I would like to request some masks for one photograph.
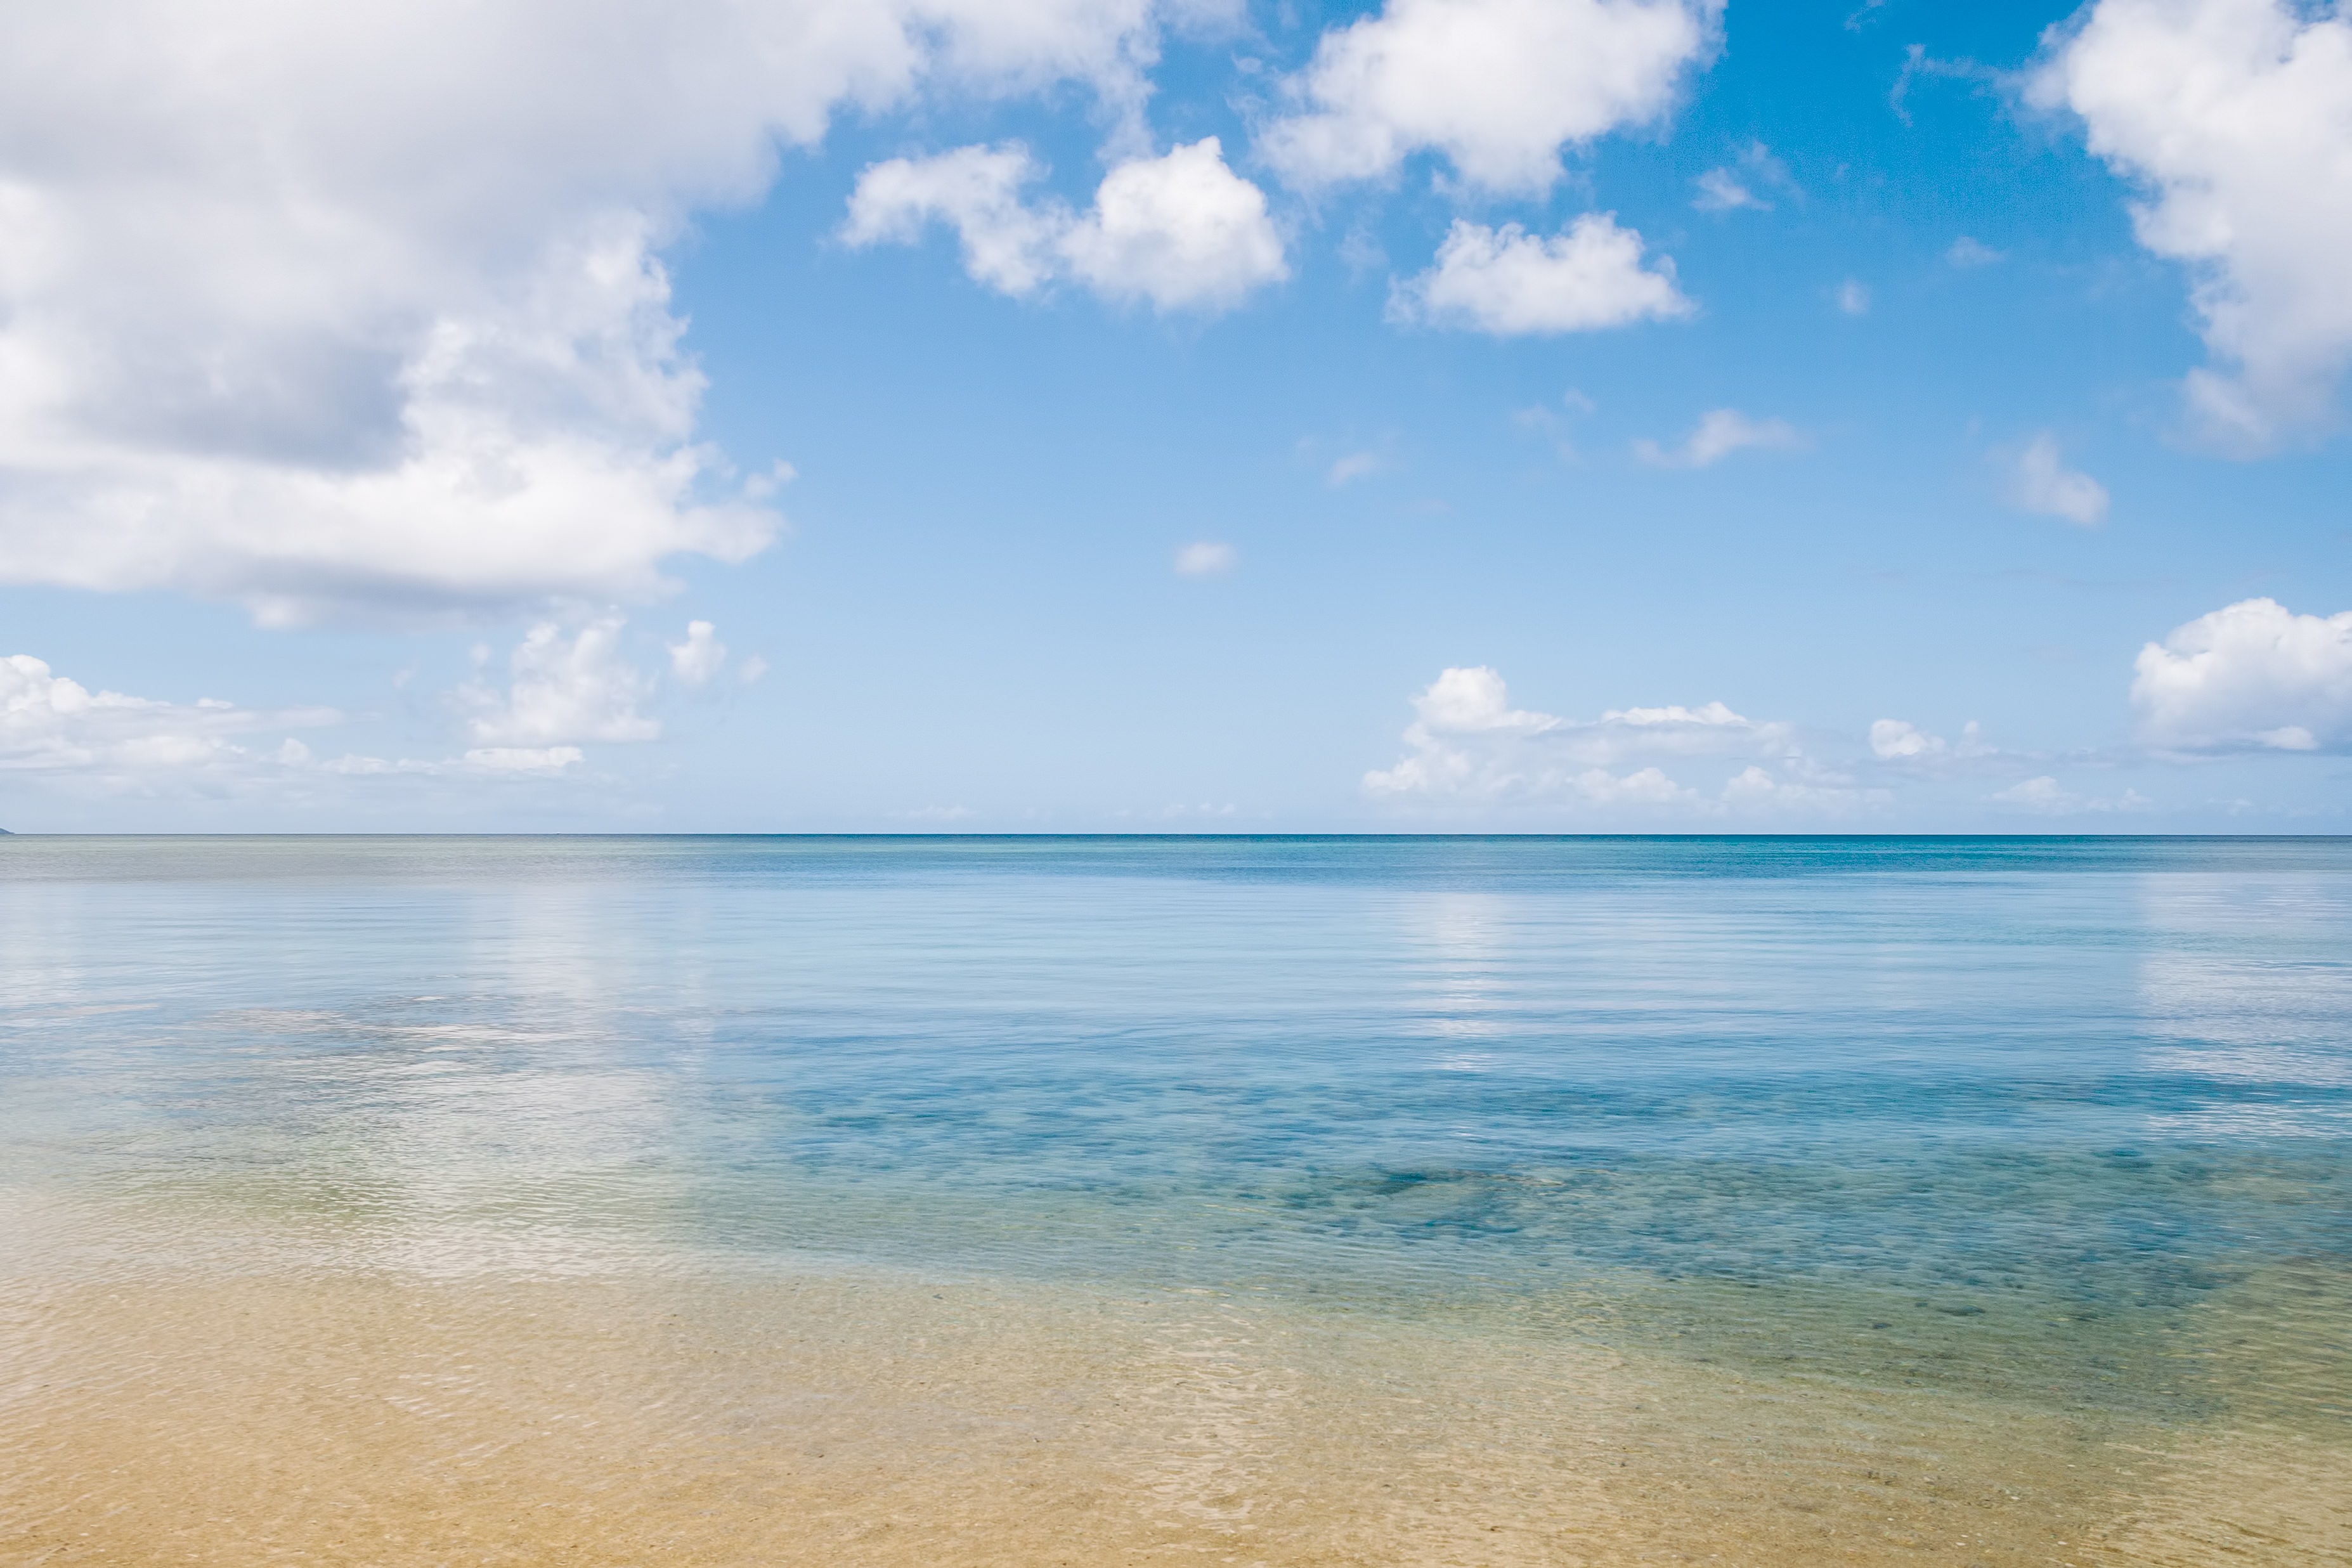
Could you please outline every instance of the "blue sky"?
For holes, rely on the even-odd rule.
[[[2102,0],[2088,8],[1619,0],[1402,0],[1365,7],[1045,0],[354,6],[329,20],[217,1],[8,21],[0,125],[0,824],[21,830],[1309,831],[2343,831],[2352,737],[2352,475],[2341,415],[2352,334],[2352,20],[2284,0]]]

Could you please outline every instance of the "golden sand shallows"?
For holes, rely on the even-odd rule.
[[[403,1270],[242,1271],[215,1263],[106,1269],[83,1263],[67,1279],[17,1273],[9,1288],[0,1434],[0,1559],[21,1563],[746,1564],[1357,1563],[2344,1563],[2352,1476],[2345,1447],[2257,1430],[2158,1434],[1960,1397],[1780,1382],[1528,1334],[1374,1320],[1260,1298],[1171,1292],[1147,1297],[872,1271],[658,1279],[614,1269],[562,1279],[493,1270],[438,1280]]]

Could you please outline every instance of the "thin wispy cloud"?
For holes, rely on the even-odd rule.
[[[1763,212],[1772,211],[1777,197],[1799,194],[1799,188],[1784,162],[1759,141],[1750,141],[1732,162],[1707,170],[1694,181],[1696,192],[1692,205],[1702,212],[1725,213],[1747,209]]]
[[[1688,436],[1669,447],[1648,438],[1637,439],[1632,447],[1636,457],[1648,465],[1671,468],[1702,468],[1710,466],[1738,452],[1748,450],[1787,452],[1801,449],[1805,444],[1803,434],[1785,420],[1775,418],[1758,419],[1728,407],[1705,413]]]
[[[1179,549],[1174,557],[1174,569],[1178,575],[1193,578],[1204,578],[1226,575],[1235,570],[1239,560],[1239,552],[1229,543],[1203,540],[1188,544]]]
[[[1952,267],[1965,270],[1980,268],[1995,265],[2005,259],[2005,254],[1965,235],[1954,241],[1945,253],[1946,259]]]

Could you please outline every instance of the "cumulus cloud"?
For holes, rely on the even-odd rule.
[[[1868,313],[1871,304],[1871,295],[1868,287],[1856,279],[1848,278],[1841,284],[1834,296],[1839,309],[1847,316],[1859,317]]]
[[[561,742],[638,742],[659,737],[660,721],[637,710],[652,692],[652,681],[620,656],[619,639],[625,622],[610,615],[583,626],[569,639],[551,622],[533,627],[509,656],[510,684],[503,693],[478,680],[459,690],[459,702],[471,712],[467,729],[478,747],[491,748],[542,748]]]
[[[2192,371],[2185,386],[2192,413],[2206,437],[2240,451],[2256,452],[2326,416],[2334,383],[2352,356],[2352,291],[2344,287],[2344,257],[2352,255],[2352,18],[2339,6],[2310,6],[2276,0],[2098,0],[2074,31],[2058,37],[2030,87],[2035,101],[2079,116],[2091,151],[2145,193],[2132,213],[2141,245],[2189,266],[2206,344],[2223,368]]]
[[[1654,122],[1670,108],[1685,70],[1709,57],[1718,37],[1721,0],[1390,0],[1381,13],[1325,34],[1308,68],[1288,86],[1300,111],[1274,122],[1258,143],[1262,153],[1288,181],[1304,188],[1389,175],[1417,151],[1441,152],[1465,182],[1495,191],[1536,194],[1549,190],[1562,173],[1559,151],[1623,126]]]
[[[646,738],[649,724],[593,692],[600,667],[608,691],[615,683],[593,635],[584,659],[578,642],[550,636],[528,640],[519,652],[515,696],[479,693],[471,737],[481,742],[452,757],[393,758],[353,752],[324,757],[286,730],[319,730],[346,723],[346,716],[331,708],[256,709],[212,697],[184,704],[89,688],[29,653],[0,658],[0,776],[78,792],[94,790],[108,796],[256,797],[314,803],[334,789],[373,789],[367,779],[509,780],[561,777],[581,769],[586,755],[577,744],[508,744],[572,730],[588,738]]]
[[[134,784],[161,775],[236,772],[267,760],[268,756],[236,741],[257,731],[315,727],[341,723],[342,716],[332,709],[252,710],[215,698],[179,704],[87,688],[28,653],[0,658],[0,770],[62,774]],[[281,748],[285,756],[307,758],[308,748],[289,738]]]
[[[1643,242],[1638,232],[1618,226],[1612,214],[1586,214],[1556,237],[1529,235],[1517,223],[1495,228],[1464,220],[1455,220],[1431,269],[1396,287],[1388,308],[1391,321],[1475,329],[1497,336],[1551,334],[1620,327],[1645,320],[1687,318],[1696,308],[1677,289],[1672,259],[1661,256],[1654,269],[1643,267]]]
[[[2141,738],[2153,746],[2181,751],[2342,751],[2352,748],[2352,611],[2327,617],[2293,612],[2271,599],[2256,597],[2209,613],[2176,628],[2162,643],[2147,643],[2137,656],[2130,695]]]
[[[1116,108],[1139,102],[1160,16],[1150,0],[608,0],[592,17],[551,0],[366,0],[309,9],[236,0],[129,0],[118,5],[19,7],[0,56],[0,580],[108,590],[166,589],[239,601],[279,623],[357,609],[411,617],[557,599],[613,601],[660,592],[662,560],[685,552],[734,561],[763,548],[780,521],[757,495],[730,494],[724,463],[694,438],[702,377],[684,354],[659,251],[695,208],[756,198],[772,176],[778,145],[814,141],[837,109],[898,104],[932,82],[994,93],[1079,78]]]
[[[1238,553],[1231,544],[1205,540],[1187,544],[1178,550],[1174,558],[1174,570],[1181,575],[1192,577],[1215,576],[1229,573],[1237,564]]]
[[[2008,496],[2012,505],[2039,515],[2056,517],[2083,527],[2095,527],[2105,519],[2110,503],[2106,488],[2086,474],[2065,466],[2054,434],[2040,433],[2009,460]]]
[[[968,147],[921,160],[893,159],[863,172],[850,201],[842,237],[852,246],[913,242],[933,222],[945,222],[960,235],[967,271],[975,280],[1009,295],[1026,296],[1056,280],[1072,279],[1111,299],[1148,301],[1160,310],[1229,308],[1256,288],[1288,277],[1283,244],[1268,214],[1264,193],[1224,165],[1219,138],[1210,137],[1157,158],[1136,158],[1115,166],[1099,184],[1093,207],[1081,214],[1052,201],[1031,204],[1022,190],[1044,172],[1019,145]]]
[[[707,620],[689,622],[685,641],[666,645],[670,657],[673,675],[685,685],[698,686],[712,679],[724,665],[729,653],[725,645],[718,641],[714,624]]]
[[[1752,721],[1719,703],[1609,710],[1596,721],[1580,722],[1509,706],[1505,681],[1492,667],[1447,668],[1412,704],[1416,716],[1402,735],[1407,751],[1392,767],[1367,772],[1361,785],[1370,797],[1389,801],[1458,805],[1560,800],[1604,803],[1690,804],[1700,800],[1696,792],[1675,782],[1657,764],[1680,759],[1746,756],[1801,765],[1803,757],[1792,726]]]
[[[1652,465],[1669,467],[1705,467],[1743,449],[1793,450],[1804,444],[1801,435],[1792,425],[1778,418],[1756,420],[1732,408],[1706,412],[1688,438],[1679,447],[1664,448],[1648,439],[1636,440],[1633,448],[1638,459]]]

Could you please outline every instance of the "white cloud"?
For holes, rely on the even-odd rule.
[[[474,747],[456,758],[439,759],[386,758],[355,753],[314,763],[307,749],[283,751],[277,760],[283,764],[286,774],[274,780],[280,788],[302,783],[299,775],[306,770],[339,778],[382,778],[401,777],[518,779],[561,776],[584,761],[584,752],[576,745],[537,747]]]
[[[674,677],[688,686],[699,686],[713,678],[724,664],[728,655],[728,649],[717,640],[714,624],[707,620],[689,622],[686,638],[682,643],[667,644]]]
[[[1231,544],[1213,541],[1197,541],[1181,547],[1174,556],[1174,570],[1181,575],[1194,577],[1221,575],[1230,572],[1237,564],[1238,553]]]
[[[1802,437],[1794,427],[1780,418],[1757,420],[1731,408],[1706,412],[1680,448],[1667,449],[1646,438],[1633,443],[1634,455],[1643,462],[1664,467],[1706,467],[1743,449],[1793,450],[1803,445]]]
[[[1501,336],[1558,333],[1619,327],[1643,320],[1686,318],[1696,308],[1676,287],[1672,260],[1661,256],[1654,270],[1643,267],[1643,242],[1638,232],[1619,227],[1611,214],[1586,214],[1557,236],[1530,235],[1515,223],[1493,228],[1457,218],[1440,247],[1433,268],[1397,287],[1390,300],[1389,316],[1397,322],[1470,329]]]
[[[159,777],[235,774],[263,764],[269,754],[251,750],[233,739],[264,730],[316,727],[341,723],[341,716],[331,709],[253,710],[215,698],[180,705],[102,690],[94,693],[31,654],[0,656],[0,771],[29,771],[137,785]],[[278,755],[308,757],[308,748],[289,739]]]
[[[1922,732],[1907,721],[1882,718],[1873,722],[1870,731],[1870,743],[1874,756],[1882,760],[1911,759],[1940,755],[1947,749],[1947,743],[1940,737]]]
[[[1109,298],[1145,298],[1160,308],[1224,308],[1260,287],[1288,277],[1280,237],[1269,219],[1263,192],[1225,167],[1217,137],[1210,137],[1156,159],[1138,159],[1120,164],[1104,177],[1093,207],[1062,241],[1074,276]]]
[[[1759,188],[1793,194],[1797,188],[1784,163],[1760,141],[1751,141],[1732,165],[1718,166],[1701,174],[1695,183],[1698,190],[1692,205],[1704,212],[1727,212],[1743,209],[1771,211],[1774,203],[1757,193]]]
[[[1597,412],[1598,405],[1590,396],[1571,388],[1560,400],[1561,413],[1543,403],[1514,411],[1511,417],[1514,423],[1539,434],[1548,439],[1563,461],[1578,461],[1578,451],[1569,433],[1571,423]]]
[[[1969,235],[1963,235],[1946,252],[1947,262],[1957,269],[1974,269],[1997,264],[2005,258],[2005,253],[1989,246]]]
[[[1052,202],[1030,205],[1021,193],[1044,172],[1020,146],[968,147],[921,160],[896,159],[868,167],[858,179],[842,233],[851,246],[913,242],[932,221],[947,222],[960,235],[967,270],[976,281],[1017,298],[1067,277],[1110,299],[1144,299],[1161,310],[1228,308],[1256,288],[1288,277],[1281,238],[1271,222],[1262,191],[1226,168],[1218,138],[1210,137],[1157,158],[1138,158],[1116,165],[1099,184],[1093,208],[1080,214]]]
[[[660,721],[637,711],[638,704],[651,695],[652,682],[619,655],[619,638],[625,623],[619,616],[608,616],[582,627],[570,640],[551,622],[533,627],[509,655],[510,686],[502,694],[477,680],[457,693],[462,705],[472,711],[467,728],[479,747],[528,749],[576,741],[634,742],[658,738]]]
[[[1413,703],[1416,717],[1403,733],[1407,751],[1391,768],[1367,772],[1362,786],[1368,796],[1391,801],[1455,805],[1560,800],[1608,803],[1694,804],[1701,799],[1654,766],[1658,761],[1744,756],[1797,763],[1802,759],[1792,726],[1748,720],[1720,703],[1610,710],[1597,721],[1580,722],[1509,706],[1505,681],[1493,668],[1449,667]]]
[[[1751,764],[1727,781],[1709,809],[1727,815],[1842,817],[1885,804],[1891,798],[1885,789],[1855,788],[1840,778],[1831,778],[1810,767],[1795,763],[1784,765],[1793,776],[1777,777],[1762,766]]]
[[[2128,787],[2119,798],[2088,798],[2066,789],[2054,777],[2045,775],[2032,778],[1991,794],[1986,799],[1998,805],[2038,815],[2061,816],[2113,812],[2134,812],[2150,810],[2155,803]]]
[[[738,678],[743,685],[750,685],[761,679],[771,668],[770,663],[764,656],[755,653],[743,661],[738,667]]]
[[[167,589],[239,601],[281,623],[353,609],[405,616],[557,599],[610,601],[660,592],[662,560],[683,552],[735,561],[762,548],[780,521],[757,497],[725,495],[723,465],[694,437],[702,376],[683,355],[658,252],[695,208],[756,198],[772,176],[778,145],[814,142],[838,107],[885,108],[936,83],[989,94],[1084,79],[1119,112],[1139,102],[1158,26],[1150,0],[610,0],[591,16],[552,0],[364,0],[309,9],[244,0],[127,0],[119,5],[16,7],[0,56],[0,580],[110,590]]]
[[[1868,733],[1872,756],[1880,762],[1912,769],[1935,769],[1947,763],[1969,761],[1999,756],[1997,749],[1983,741],[1980,724],[1974,720],[1967,721],[1957,743],[1926,731],[1906,720],[1883,718],[1873,721]]]
[[[1327,474],[1327,483],[1333,487],[1339,487],[1379,472],[1383,465],[1381,457],[1372,451],[1361,451],[1344,455],[1333,462]]]
[[[491,773],[523,774],[541,774],[559,773],[583,761],[583,752],[576,746],[542,747],[486,747],[470,749],[463,755],[463,764]]]
[[[1868,736],[1873,755],[1883,762],[1935,759],[1949,754],[1951,747],[1944,738],[1923,731],[1908,721],[1884,718],[1874,721]],[[1963,749],[1973,744],[1979,728],[1972,720],[1964,733]]]
[[[2137,236],[2150,251],[2188,264],[2208,349],[2227,369],[2192,371],[2186,384],[2191,411],[2208,438],[2244,451],[2260,450],[2326,416],[2334,382],[2352,356],[2352,291],[2344,287],[2345,256],[2352,256],[2352,17],[2340,8],[2259,0],[2100,0],[2071,33],[2058,37],[2030,89],[2037,103],[2071,110],[2085,125],[2090,150],[2147,194],[2133,209]]]
[[[970,146],[920,160],[895,159],[871,165],[861,172],[851,197],[841,236],[852,246],[915,242],[933,221],[946,221],[960,235],[967,273],[975,280],[1006,294],[1025,295],[1046,284],[1058,266],[1053,244],[1071,220],[1066,213],[1034,211],[1023,203],[1021,188],[1043,173],[1024,147],[1008,143],[1001,147]]]
[[[316,803],[320,789],[342,781],[383,779],[509,779],[560,777],[583,763],[579,745],[480,745],[440,759],[392,758],[352,753],[322,758],[300,739],[286,737],[271,747],[256,736],[342,725],[346,716],[329,708],[254,709],[211,697],[184,705],[89,688],[29,654],[0,658],[0,776],[46,781],[51,789],[117,796],[246,797]],[[518,678],[519,707],[482,713],[472,727],[478,740],[565,726],[543,693],[531,690],[545,673]],[[642,738],[643,729],[608,708],[572,727],[610,738]],[[518,663],[543,666],[550,644],[571,653],[574,666],[597,666],[593,638],[585,662],[578,659],[578,645],[547,638],[532,656],[519,651]],[[519,711],[522,723],[484,723]]]
[[[1716,168],[1706,172],[1695,181],[1698,193],[1692,204],[1700,211],[1723,212],[1748,208],[1769,211],[1771,204],[1758,197],[1727,168]]]
[[[1272,124],[1259,142],[1261,153],[1289,181],[1303,187],[1388,175],[1416,151],[1440,151],[1466,182],[1492,190],[1528,193],[1547,192],[1561,174],[1559,150],[1624,126],[1653,122],[1670,108],[1685,70],[1708,57],[1717,37],[1721,0],[1390,0],[1381,13],[1325,34],[1308,68],[1288,86],[1304,111]]]
[[[2105,487],[2085,473],[2065,467],[2056,438],[2047,432],[2037,434],[2011,460],[2008,494],[2012,504],[2029,512],[2060,517],[2082,527],[2095,527],[2105,518],[2110,498]]]
[[[2169,749],[2198,751],[2341,751],[2352,748],[2352,611],[2327,617],[2294,613],[2269,598],[2242,601],[2179,626],[2161,643],[2147,643],[2137,656],[2130,695],[2142,740]]]
[[[1848,316],[1858,317],[1867,314],[1872,303],[1870,289],[1856,279],[1849,278],[1843,282],[1836,292],[1835,300],[1841,311]]]

